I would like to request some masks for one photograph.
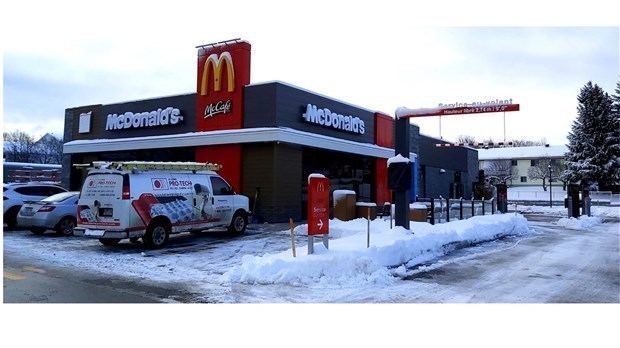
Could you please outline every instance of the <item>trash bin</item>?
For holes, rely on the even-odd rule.
[[[355,191],[349,190],[336,190],[333,192],[334,212],[334,218],[344,221],[348,221],[356,218],[356,195]]]
[[[377,208],[376,203],[358,202],[356,204],[356,217],[359,218],[368,218],[369,214],[372,221],[376,218],[376,214]]]
[[[427,217],[428,209],[426,205],[422,204],[415,204],[415,203],[410,205],[409,213],[410,221],[423,222],[427,222]]]

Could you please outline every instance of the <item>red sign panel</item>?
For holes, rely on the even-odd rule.
[[[243,86],[250,84],[250,59],[251,47],[249,42],[235,40],[199,47],[198,52],[197,83],[197,131],[232,129],[238,129],[243,127]]]
[[[453,115],[470,114],[483,113],[502,112],[519,111],[520,105],[518,104],[503,104],[501,105],[471,106],[467,107],[439,108],[431,109],[403,110],[401,114],[397,117],[402,118],[424,117],[429,116],[444,116]]]
[[[329,207],[329,179],[322,177],[309,177],[308,194],[308,236],[327,234],[329,233],[329,218],[330,214]]]

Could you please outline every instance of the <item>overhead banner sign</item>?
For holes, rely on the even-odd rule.
[[[470,114],[484,113],[501,112],[519,111],[520,105],[518,104],[503,104],[501,105],[469,106],[461,107],[446,107],[430,108],[410,109],[402,107],[396,110],[396,118],[412,118],[416,117],[439,116]]]
[[[250,59],[251,47],[249,43],[240,39],[235,39],[206,45],[198,46],[197,89],[197,130],[200,131],[242,128],[243,104],[243,86],[250,84]]]
[[[329,232],[329,219],[330,215],[329,198],[329,179],[323,176],[311,175],[308,180],[308,236],[321,235],[327,235]]]

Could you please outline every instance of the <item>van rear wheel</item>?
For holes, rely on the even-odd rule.
[[[157,221],[151,223],[147,229],[145,234],[142,238],[144,243],[147,248],[152,249],[160,248],[164,246],[167,242],[169,237],[170,231],[170,226],[163,221]]]

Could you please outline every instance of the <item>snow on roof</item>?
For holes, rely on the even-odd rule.
[[[12,167],[30,167],[34,168],[53,169],[51,168],[61,169],[63,165],[57,164],[43,164],[37,163],[15,162],[10,162],[3,161],[3,165],[9,166]]]
[[[399,154],[396,156],[392,157],[387,160],[387,163],[388,167],[393,163],[407,163],[411,162],[409,158],[406,158],[400,154]]]
[[[512,147],[498,148],[482,149],[478,149],[478,160],[518,159],[525,159],[544,158],[548,157],[555,158],[563,158],[568,149],[565,145],[557,145],[553,146]]]
[[[338,99],[331,97],[327,95],[315,92],[305,88],[294,85],[293,84],[278,80],[270,80],[272,81],[267,81],[249,84],[247,87],[257,86],[271,84],[279,84],[302,91],[312,94],[316,96],[325,98],[330,100],[336,102],[355,108],[363,110],[368,112],[375,113],[377,112],[386,114],[386,115],[390,116],[390,115],[380,111],[367,108],[357,105]]]
[[[308,182],[309,182],[311,178],[326,178],[323,174],[317,173],[311,173],[308,177]]]

